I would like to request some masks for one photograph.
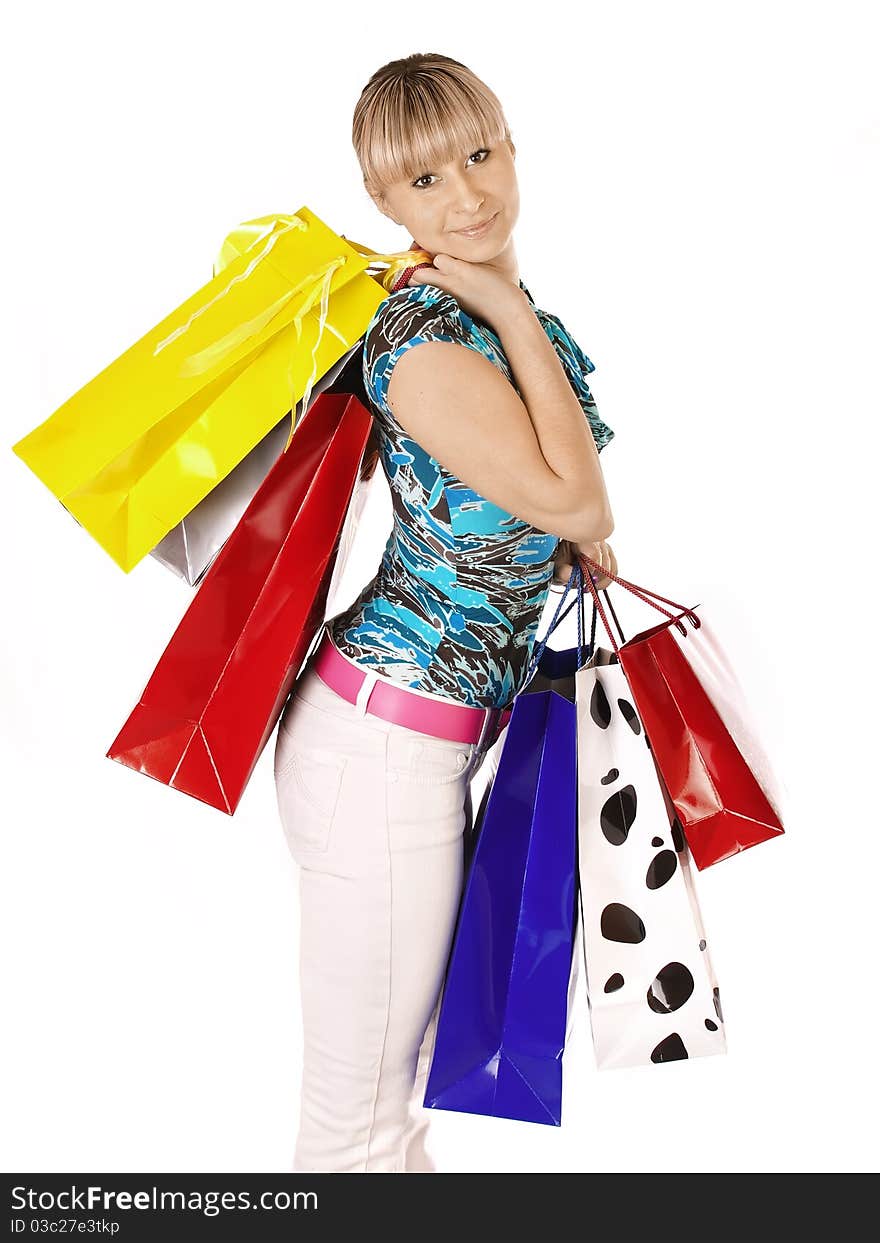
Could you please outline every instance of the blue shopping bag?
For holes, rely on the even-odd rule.
[[[514,701],[495,777],[474,826],[475,839],[445,979],[424,1103],[427,1107],[561,1126],[562,1063],[575,926],[577,756],[574,675],[593,652],[583,645],[583,589],[578,590],[579,613],[578,648],[556,651],[545,646],[573,580],[582,585],[582,572],[577,564],[549,629],[532,660],[533,676]]]

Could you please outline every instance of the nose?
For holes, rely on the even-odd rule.
[[[485,193],[470,182],[462,174],[451,187],[450,199],[454,206],[454,218],[456,222],[453,227],[460,228],[467,228],[479,215],[485,199]]]

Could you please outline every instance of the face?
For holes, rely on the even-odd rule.
[[[519,215],[519,192],[515,169],[515,150],[510,142],[503,141],[491,147],[464,153],[447,164],[420,171],[410,179],[401,180],[388,187],[375,200],[382,213],[408,230],[416,246],[433,255],[442,253],[473,262],[489,262],[502,256],[511,245],[512,232]],[[492,223],[478,235],[461,231],[487,221],[492,217]]]

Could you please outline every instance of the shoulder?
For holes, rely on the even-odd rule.
[[[472,321],[452,295],[434,285],[406,286],[391,294],[380,304],[365,332],[363,359],[363,377],[367,393],[374,405],[387,412],[387,391],[394,365],[403,353],[420,343],[431,341],[452,342],[475,348]]]
[[[444,334],[467,335],[472,323],[464,313],[455,297],[436,286],[426,284],[405,287],[390,295],[381,303],[367,329],[366,344],[368,348],[377,349],[398,346],[412,337],[426,338]]]

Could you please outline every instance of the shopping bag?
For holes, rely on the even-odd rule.
[[[303,207],[296,214],[264,217],[254,223],[222,270],[12,448],[125,572],[130,570],[222,480],[310,390],[311,386],[358,341],[386,294],[381,283],[366,272],[370,259]]]
[[[616,576],[582,554],[578,557],[585,568],[600,572],[664,614],[668,620],[639,633],[618,646],[593,583],[588,584],[628,684],[632,701],[646,732],[659,771],[673,803],[698,870],[783,834],[783,792],[747,704],[743,689],[722,646],[705,617],[668,599]],[[670,604],[678,613],[672,614],[655,601]]]
[[[317,399],[321,392],[346,392],[355,395],[365,406],[369,405],[362,374],[362,338],[318,380],[297,403],[292,420],[289,411],[263,438],[159,543],[149,554],[193,586],[199,583],[211,561],[231,532],[302,417],[309,402]],[[227,236],[215,261],[214,277],[259,240],[270,216],[238,226]],[[380,255],[355,242],[349,242],[362,256],[389,261],[380,278],[384,288],[390,292],[404,284],[415,267],[425,265],[414,261],[424,252],[412,250],[395,255]],[[350,541],[365,500],[365,489],[358,488],[351,504],[355,507],[352,520],[345,523],[344,537]],[[345,563],[346,558],[344,550],[336,564]]]
[[[623,669],[616,655],[600,646],[576,675],[579,915],[591,1028],[597,1068],[609,1069],[727,1053],[719,994],[690,866],[688,848],[673,806],[665,792]]]
[[[192,585],[199,583],[212,560],[228,538],[261,484],[289,440],[291,428],[289,411],[238,464],[159,542],[150,555]],[[323,392],[349,392],[367,405],[361,373],[361,342],[357,343],[313,387],[311,397],[312,402]],[[294,413],[293,426],[298,424],[303,414],[301,398]]]
[[[433,1054],[424,1099],[426,1107],[561,1126],[562,1064],[569,1015],[576,891],[575,879],[576,751],[573,673],[585,650],[551,651],[544,638],[532,661],[533,676],[514,700],[494,778],[473,830],[475,839],[440,1002]]]
[[[371,415],[353,395],[324,393],[314,403],[295,432],[290,450],[282,453],[205,576],[134,709],[108,751],[107,756],[232,815],[265,744],[276,724],[288,693],[316,639],[324,618],[328,584],[344,519],[370,427]]]

